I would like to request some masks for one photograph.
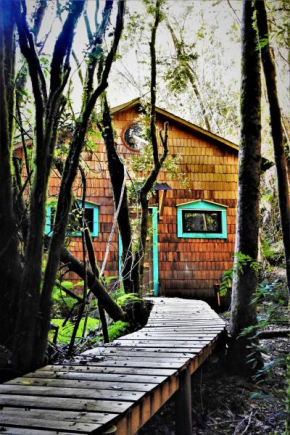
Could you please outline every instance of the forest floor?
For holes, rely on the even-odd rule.
[[[290,354],[290,347],[289,338],[282,338],[264,339],[260,342],[267,352],[264,356],[265,363],[274,366],[260,385],[237,376],[231,376],[227,375],[223,361],[223,353],[216,352],[192,375],[192,397],[193,435],[288,435],[285,428],[286,414],[286,391],[287,387],[286,370],[286,364],[276,364],[278,360]],[[138,433],[138,435],[175,435],[174,419],[175,405],[173,397]],[[228,324],[229,314],[221,315]],[[273,330],[275,325],[267,328]]]

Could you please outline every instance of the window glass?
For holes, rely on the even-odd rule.
[[[143,126],[140,124],[133,124],[127,128],[125,132],[124,137],[125,142],[129,149],[133,151],[138,151],[145,147],[147,143],[148,143],[144,137]]]
[[[69,219],[67,227],[67,231],[70,233],[80,233],[82,225],[82,214],[83,210],[80,208],[76,208],[71,211],[69,215]],[[90,207],[86,207],[84,211],[85,223],[85,227],[89,228],[89,229],[92,234],[96,232],[96,228],[94,227],[98,225],[98,223],[94,221],[94,208]],[[50,231],[53,231],[56,211],[55,207],[50,207]]]
[[[183,233],[222,233],[221,216],[221,211],[209,211],[187,210],[182,210]]]
[[[67,228],[68,231],[72,233],[81,232],[83,213],[83,209],[76,208],[71,211]],[[94,231],[94,217],[93,208],[86,207],[84,211],[85,224],[84,226],[89,228],[90,232],[93,233]]]

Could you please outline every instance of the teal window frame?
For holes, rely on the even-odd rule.
[[[98,237],[99,233],[99,205],[89,202],[85,201],[85,208],[89,208],[93,209],[93,231],[91,232],[91,236],[94,237]],[[47,206],[46,212],[45,233],[45,234],[50,235],[52,234],[51,225],[51,211],[53,207],[49,206]],[[68,232],[67,234],[70,236],[75,237],[81,237],[81,232]],[[80,207],[82,207],[82,201],[78,200],[77,201]]]
[[[177,205],[177,237],[182,238],[193,238],[216,239],[227,239],[227,206],[208,201],[197,200],[199,201],[194,201]],[[221,214],[221,232],[216,233],[204,232],[193,232],[191,233],[183,231],[183,220],[182,215],[183,211],[192,211],[194,210],[197,212],[219,211]]]

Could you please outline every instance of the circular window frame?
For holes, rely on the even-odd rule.
[[[121,135],[122,142],[127,149],[133,153],[137,154],[138,153],[144,148],[135,149],[130,146],[127,142],[125,138],[125,135],[127,131],[131,126],[136,125],[142,125],[140,124],[142,123],[138,122],[131,121],[127,123],[123,129]]]

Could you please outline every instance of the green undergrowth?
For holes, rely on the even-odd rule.
[[[115,340],[123,335],[124,335],[130,332],[130,324],[127,322],[118,321],[116,322],[115,322],[108,327],[109,340],[110,342]]]
[[[144,326],[147,322],[148,317],[151,310],[151,304],[145,301],[136,294],[125,294],[123,289],[120,289],[112,296],[118,305],[121,306],[127,318],[127,322],[121,321],[112,322],[108,317],[108,333],[110,342],[115,340],[124,335],[137,330]],[[55,298],[54,302],[56,306],[55,310],[61,318],[54,318],[51,322],[51,328],[48,340],[56,346],[62,346],[64,350],[70,343],[74,328],[74,315],[67,321],[61,315],[60,305],[63,311],[63,305],[69,303],[69,308],[72,308],[71,299],[61,294],[61,298]],[[91,310],[90,315],[87,319],[85,331],[84,333],[85,319],[81,319],[77,332],[75,342],[75,346],[88,349],[103,343],[103,336],[101,323],[98,317],[98,309],[94,306]]]
[[[74,327],[74,323],[70,321],[65,322],[65,319],[52,319],[51,324],[56,327],[58,327],[57,339],[57,343],[68,344],[70,343],[71,336],[73,332]],[[91,333],[98,328],[99,328],[100,322],[99,320],[88,316],[85,336]],[[78,339],[82,338],[85,320],[83,317],[80,322],[76,335]],[[50,333],[49,338],[52,342],[53,340],[55,332],[53,328]]]
[[[82,319],[78,328],[76,337],[76,341],[83,339],[87,339],[90,345],[96,345],[102,343],[102,334],[100,320],[89,317],[87,323],[86,332],[83,338],[84,319]],[[53,341],[55,332],[54,326],[58,328],[57,337],[57,344],[69,344],[71,339],[72,334],[74,327],[74,323],[67,321],[64,325],[64,319],[52,319],[51,323],[53,328],[50,333],[49,336],[50,341]],[[108,333],[110,342],[129,332],[130,332],[130,324],[127,322],[118,321],[114,322],[108,326]]]

